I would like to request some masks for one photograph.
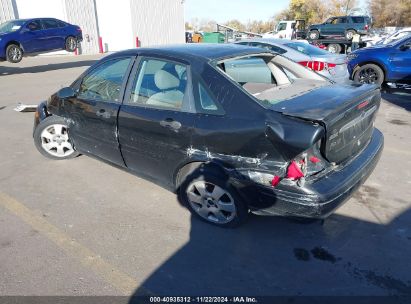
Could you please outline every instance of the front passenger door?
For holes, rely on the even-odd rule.
[[[389,72],[388,78],[391,80],[395,80],[401,82],[407,83],[411,82],[411,39],[406,39],[401,45],[396,47],[391,50],[393,50],[390,54],[389,61],[391,66],[391,70]]]
[[[121,57],[102,62],[85,75],[77,84],[77,93],[75,97],[66,100],[62,102],[64,116],[68,117],[69,127],[69,133],[77,150],[81,152],[91,154],[124,167],[124,163],[120,153],[117,135],[117,116],[123,96],[124,89],[126,84],[134,57]]]
[[[44,33],[42,27],[42,25],[39,20],[31,20],[25,27],[22,31],[21,42],[22,45],[24,49],[25,53],[32,53],[41,51],[43,46],[44,40]]]

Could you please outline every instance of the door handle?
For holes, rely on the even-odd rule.
[[[106,111],[105,109],[101,109],[97,111],[96,114],[98,117],[107,118],[107,119],[111,117],[111,115],[110,111]]]
[[[165,120],[160,121],[160,125],[163,127],[169,128],[175,130],[176,130],[180,129],[182,125],[181,124],[180,122],[173,120],[175,119],[170,118],[166,118]]]

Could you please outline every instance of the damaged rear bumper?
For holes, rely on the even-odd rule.
[[[311,183],[307,182],[303,187],[299,187],[300,192],[293,191],[289,188],[279,187],[275,189],[255,184],[242,187],[238,187],[239,192],[249,204],[254,213],[269,215],[282,215],[315,218],[324,218],[328,216],[350,198],[353,194],[365,181],[372,172],[378,162],[382,152],[384,143],[383,134],[377,129],[374,130],[371,140],[367,147],[354,159],[347,164],[339,166],[334,170],[326,175]]]

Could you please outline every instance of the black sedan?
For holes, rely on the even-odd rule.
[[[383,136],[373,125],[381,100],[379,89],[373,85],[349,84],[337,85],[310,70],[277,54],[256,48],[236,45],[210,45],[202,44],[128,50],[105,57],[81,75],[70,87],[64,88],[39,105],[35,114],[34,141],[37,148],[43,155],[53,159],[75,158],[79,153],[93,156],[127,169],[176,191],[181,199],[196,216],[210,223],[225,227],[233,227],[245,221],[249,212],[313,218],[325,218],[350,197],[369,175],[377,163],[383,147]]]

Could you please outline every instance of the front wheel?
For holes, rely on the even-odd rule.
[[[190,210],[193,214],[202,220],[217,226],[233,228],[238,226],[245,222],[248,216],[248,209],[237,193],[233,186],[229,184],[226,177],[217,170],[210,168],[204,168],[200,168],[186,177],[179,190],[179,195],[180,199]]]
[[[73,158],[79,155],[79,154],[75,149],[68,135],[68,129],[66,121],[62,118],[57,116],[49,116],[41,122],[36,128],[34,132],[34,142],[36,147],[41,154],[46,157],[52,159],[57,160],[68,159]]]
[[[23,56],[23,51],[19,46],[15,44],[10,44],[6,49],[6,59],[11,63],[18,63],[22,60]]]
[[[77,48],[77,41],[74,37],[70,36],[66,38],[65,46],[65,50],[68,52],[74,52]]]
[[[367,64],[362,66],[355,72],[354,77],[353,77],[355,82],[380,85],[383,83],[384,79],[384,71],[378,66],[374,64]]]

